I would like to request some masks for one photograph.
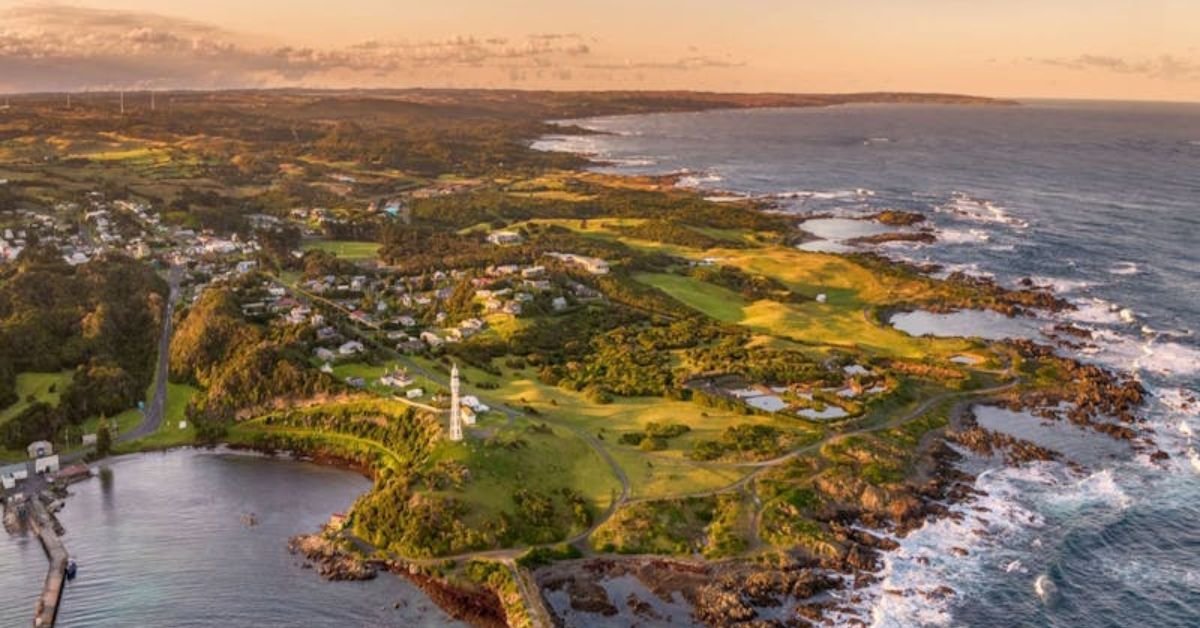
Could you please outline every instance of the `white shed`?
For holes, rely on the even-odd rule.
[[[60,467],[59,459],[59,455],[52,455],[35,459],[35,473],[39,474],[48,473],[53,473],[58,471]]]

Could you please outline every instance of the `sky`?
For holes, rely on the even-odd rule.
[[[0,92],[305,86],[326,88],[461,87],[540,89],[686,89],[751,92],[933,91],[1009,97],[1200,101],[1200,0],[555,0],[345,0],[314,2],[303,0],[79,0],[68,3],[0,0]]]

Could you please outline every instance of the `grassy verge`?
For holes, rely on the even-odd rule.
[[[372,242],[351,241],[339,240],[320,240],[304,243],[303,250],[320,250],[328,252],[340,258],[352,261],[375,260],[380,244]]]

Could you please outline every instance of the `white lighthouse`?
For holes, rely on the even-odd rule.
[[[463,440],[463,431],[461,407],[460,392],[460,382],[459,371],[455,362],[451,371],[451,380],[450,384],[451,398],[449,426],[449,440],[456,442]]]

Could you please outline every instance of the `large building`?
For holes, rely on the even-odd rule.
[[[460,393],[460,382],[459,371],[455,362],[452,367],[450,387],[451,397],[449,427],[449,440],[456,442],[463,440],[463,430]]]

